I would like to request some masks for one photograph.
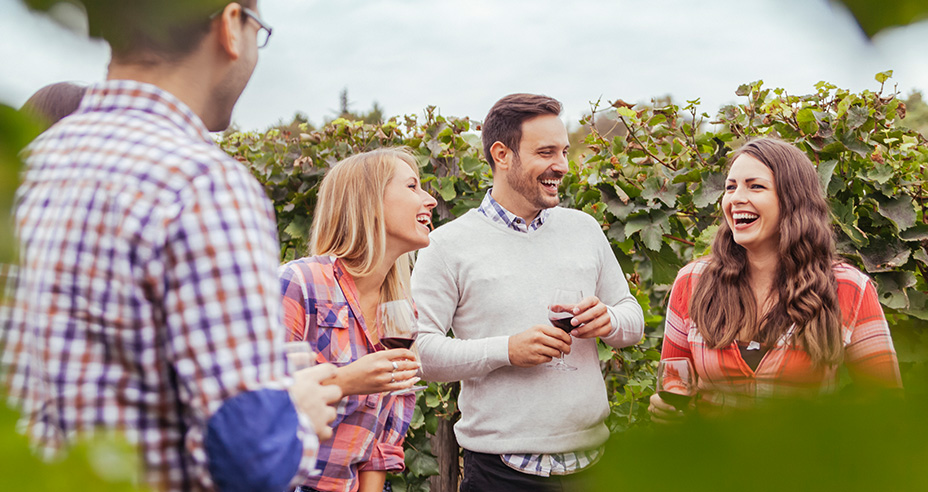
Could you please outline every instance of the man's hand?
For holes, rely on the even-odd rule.
[[[566,354],[570,352],[571,337],[562,330],[550,325],[535,325],[527,330],[509,337],[508,346],[509,358],[511,365],[521,367],[530,367],[551,361],[553,357],[558,357],[562,352]]]
[[[584,298],[573,310],[574,317],[570,323],[576,327],[571,331],[571,335],[580,338],[606,337],[612,330],[611,318],[606,306],[595,296]]]
[[[311,420],[320,441],[324,441],[332,436],[333,432],[329,424],[335,420],[337,414],[334,405],[342,398],[342,392],[339,386],[332,384],[324,384],[334,377],[336,372],[336,367],[331,364],[321,364],[316,366],[298,371],[294,375],[294,383],[290,389],[290,395],[298,410]]]

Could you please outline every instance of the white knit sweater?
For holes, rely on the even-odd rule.
[[[431,233],[431,245],[420,252],[413,272],[412,291],[419,313],[418,348],[425,378],[434,381],[463,381],[458,404],[463,417],[454,427],[459,444],[470,451],[496,454],[513,453],[561,453],[597,447],[609,437],[603,421],[610,412],[594,339],[574,339],[566,362],[580,369],[571,373],[554,370],[544,365],[527,368],[510,366],[508,355],[508,338],[538,324],[548,324],[546,304],[556,288],[579,290],[586,296],[596,295],[609,307],[617,326],[603,341],[616,348],[632,345],[641,339],[644,325],[641,308],[630,293],[624,276],[597,221],[583,212],[555,207],[541,227],[527,234],[506,228],[473,210]],[[450,329],[456,338],[446,336]]]

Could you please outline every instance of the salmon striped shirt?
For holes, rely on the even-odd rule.
[[[838,365],[814,365],[807,353],[792,340],[790,330],[769,350],[754,370],[743,360],[736,341],[726,348],[715,349],[709,348],[688,314],[690,297],[696,283],[709,264],[707,260],[697,260],[681,269],[673,285],[666,319],[662,358],[685,357],[692,361],[699,378],[700,411],[705,412],[722,407],[733,408],[751,407],[757,398],[807,397],[834,392],[838,383]],[[873,285],[868,277],[855,268],[846,264],[835,264],[833,269],[837,282],[837,296],[842,315],[842,339],[844,346],[844,363],[854,381],[864,386],[898,388],[902,386],[896,355],[888,326]]]
[[[379,333],[371,331],[362,315],[357,288],[351,275],[343,269],[340,260],[325,255],[298,259],[283,265],[280,270],[284,314],[288,340],[307,340],[317,353],[317,361],[332,363],[340,367],[352,363],[367,354],[386,349],[379,342]],[[303,484],[320,491],[354,491],[358,489],[358,471],[396,471],[404,470],[403,442],[413,415],[416,394],[394,395],[377,393],[368,395],[350,395],[343,398],[337,406],[337,416],[332,425],[334,432],[331,438],[321,443],[317,459],[317,469],[320,473],[308,478]]]

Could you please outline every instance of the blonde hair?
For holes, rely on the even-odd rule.
[[[405,163],[418,175],[418,164],[408,148],[399,147],[373,150],[346,158],[329,170],[321,182],[312,225],[310,255],[328,255],[340,258],[346,271],[354,277],[364,277],[372,273],[386,253],[386,228],[382,219],[384,215],[383,200],[386,188],[394,175],[396,159]],[[381,301],[407,298],[411,266],[407,254],[403,254],[397,260],[386,276],[381,292]]]

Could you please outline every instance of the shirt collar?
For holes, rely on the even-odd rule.
[[[531,223],[527,224],[523,219],[508,211],[491,196],[492,188],[487,191],[478,211],[489,218],[494,222],[502,224],[506,227],[517,231],[526,233],[536,230],[541,227],[550,213],[550,209],[542,209]]]
[[[210,133],[200,118],[184,103],[172,94],[154,85],[132,80],[108,80],[101,83],[90,86],[75,113],[139,111],[162,118],[189,136],[213,143]]]

